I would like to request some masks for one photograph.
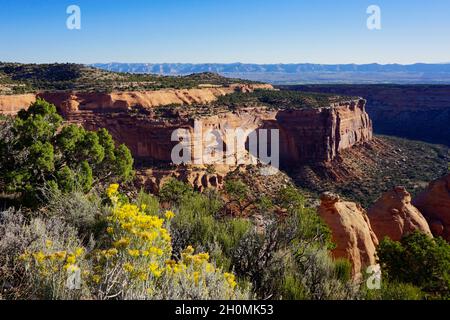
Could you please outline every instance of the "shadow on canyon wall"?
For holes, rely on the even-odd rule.
[[[437,144],[443,144],[450,147],[450,85],[389,85],[304,85],[282,86],[278,88],[311,92],[330,93],[343,95],[360,96],[367,100],[366,110],[373,122],[374,133],[378,134],[394,136]]]

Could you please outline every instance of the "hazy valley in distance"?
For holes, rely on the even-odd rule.
[[[297,64],[257,64],[235,63],[226,64],[216,63],[193,64],[187,63],[163,63],[159,64],[145,63],[97,63],[92,66],[109,71],[117,72],[138,73],[144,74],[148,73],[164,75],[186,75],[194,73],[209,72],[217,73],[226,77],[246,79],[255,81],[268,82],[274,84],[370,84],[384,84],[388,83],[407,84],[450,84],[450,63],[434,64],[418,63],[409,65],[393,64],[382,65],[378,64],[311,64],[307,63]]]

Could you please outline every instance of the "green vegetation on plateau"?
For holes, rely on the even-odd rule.
[[[238,82],[243,83],[253,83],[250,81],[226,78],[212,73],[195,74],[186,76],[164,76],[148,74],[140,74],[118,73],[106,71],[83,65],[75,64],[34,64],[0,63],[0,94],[9,94],[32,93],[38,91],[72,91],[95,92],[154,90],[169,88],[180,89],[194,88],[202,85],[225,86]]]
[[[297,91],[291,91],[285,90],[281,91],[275,90],[257,90],[251,93],[242,93],[238,92],[220,97],[213,105],[222,106],[226,106],[232,108],[259,106],[265,106],[271,109],[296,109],[315,108],[328,107],[333,103],[353,99],[355,98],[334,95],[315,93],[305,93]]]
[[[325,94],[308,93],[304,93],[296,91],[283,91],[259,89],[252,92],[236,92],[219,97],[217,101],[207,104],[179,105],[173,104],[159,107],[154,110],[159,118],[176,118],[183,114],[195,118],[199,118],[206,116],[215,115],[245,108],[266,108],[270,110],[297,109],[302,109],[325,108],[330,106],[331,104],[356,99],[355,97],[349,97]]]

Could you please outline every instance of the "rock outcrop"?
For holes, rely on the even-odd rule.
[[[206,104],[215,101],[218,97],[235,92],[253,92],[254,90],[261,89],[273,90],[272,86],[268,84],[241,84],[237,83],[227,86],[219,86],[203,87],[188,89],[165,89],[150,91],[129,91],[108,93],[90,92],[45,92],[34,94],[12,95],[0,95],[0,113],[5,114],[15,114],[20,110],[26,108],[39,97],[44,99],[51,103],[55,104],[63,114],[79,111],[87,110],[96,111],[126,111],[131,108],[136,106],[149,109],[174,104],[180,104],[190,105],[194,103]]]
[[[332,237],[336,247],[333,251],[333,256],[337,258],[347,258],[352,264],[352,271],[354,276],[358,277],[365,267],[376,264],[375,254],[378,243],[378,239],[373,231],[368,217],[364,209],[358,204],[351,202],[342,201],[337,195],[330,193],[324,193],[321,197],[321,204],[318,210],[319,214],[330,228],[332,232]]]
[[[138,170],[135,183],[140,187],[144,188],[148,192],[156,194],[158,193],[163,185],[172,178],[182,181],[192,186],[197,191],[202,192],[208,188],[219,189],[223,186],[225,174],[219,172],[215,173],[209,173],[204,170],[199,170],[196,168],[179,168],[174,170],[166,169],[152,169]]]
[[[261,107],[239,109],[234,111],[228,111],[218,114],[202,115],[199,119],[204,141],[208,132],[214,131],[225,144],[224,151],[213,156],[219,162],[230,160],[230,154],[224,161],[229,132],[238,129],[242,130],[248,135],[261,129],[279,129],[280,166],[284,168],[291,168],[301,163],[320,163],[330,161],[336,157],[341,151],[351,147],[372,140],[371,122],[364,110],[364,100],[354,100],[325,108],[290,110],[269,110]],[[67,113],[66,118],[73,123],[79,123],[88,129],[93,130],[100,128],[107,128],[119,143],[125,143],[131,150],[135,158],[147,161],[156,161],[171,162],[171,151],[178,141],[172,141],[172,133],[177,129],[184,129],[191,133],[195,132],[195,122],[189,114],[177,115],[170,119],[166,119],[155,117],[137,117],[124,112],[105,112],[78,111]],[[236,153],[231,155],[232,161],[249,158],[247,151],[236,146]],[[197,159],[201,156],[194,148],[195,139],[199,139],[198,135],[193,136],[191,143],[193,160]]]
[[[138,107],[146,109],[150,109],[162,106],[173,105],[207,104],[217,100],[218,97],[237,92],[251,92],[258,89],[273,89],[272,85],[262,84],[233,84],[233,85],[221,87],[210,87],[186,89],[165,89],[150,91],[140,91],[101,93],[41,93],[37,95],[59,107],[62,113],[68,113],[76,111],[127,111],[134,107]]]
[[[207,153],[208,137],[211,133],[217,134],[224,143],[228,140],[227,135],[237,128],[243,129],[248,134],[257,129],[263,123],[258,110],[244,110],[235,112],[230,112],[202,117],[198,122],[188,116],[178,116],[174,119],[163,119],[148,117],[138,117],[125,113],[101,113],[79,112],[69,114],[66,118],[72,123],[82,124],[87,130],[97,130],[101,128],[107,128],[117,142],[126,144],[136,159],[148,162],[162,162],[167,164],[173,162],[172,153],[175,146],[180,144],[180,139],[188,135],[190,139],[185,139],[186,149],[190,151],[190,157],[193,164],[199,163],[216,164],[225,163],[236,164],[239,159],[246,160],[249,156],[244,143],[240,149],[236,147],[233,153],[227,154],[226,149],[217,152],[217,154]],[[204,162],[200,161],[203,157]]]
[[[413,200],[413,204],[418,208],[427,220],[430,226],[432,233],[436,236],[440,236],[450,242],[450,174],[430,183],[427,189],[420,194]]]
[[[0,95],[0,114],[10,115],[14,115],[22,109],[26,109],[32,103],[36,101],[36,94],[22,94],[20,95]]]
[[[368,210],[368,214],[372,228],[380,241],[386,236],[393,240],[398,241],[404,236],[411,232],[418,231],[428,235],[432,236],[430,229],[427,222],[421,213],[411,202],[411,196],[404,187],[395,187],[395,188],[383,194],[379,200]]]
[[[147,161],[155,161],[172,162],[171,151],[178,141],[172,141],[172,132],[177,129],[183,129],[194,132],[194,117],[202,122],[202,132],[215,130],[226,145],[227,137],[227,130],[242,129],[248,135],[261,129],[278,129],[280,134],[280,167],[291,168],[300,163],[321,163],[331,161],[342,151],[351,147],[372,140],[372,124],[365,110],[365,100],[359,99],[344,101],[319,108],[279,109],[268,109],[264,107],[239,108],[235,110],[223,110],[219,113],[215,111],[195,117],[187,111],[182,114],[178,111],[168,118],[158,115],[158,107],[175,104],[188,106],[195,103],[206,104],[215,101],[218,97],[235,92],[251,92],[258,89],[274,89],[270,84],[233,84],[225,86],[207,86],[191,89],[165,89],[153,91],[105,93],[85,92],[44,92],[36,95],[54,104],[69,122],[80,124],[90,130],[106,128],[111,132],[117,142],[127,144],[135,158]],[[0,96],[0,113],[13,114],[27,106],[37,98],[32,95]],[[246,151],[238,151],[234,154],[226,156],[237,161],[246,157],[251,158]],[[129,110],[136,109],[145,109],[147,113],[137,115]],[[215,154],[218,161],[223,161],[225,153]],[[201,155],[192,150],[191,154],[197,158]]]
[[[278,112],[275,117],[275,121],[265,121],[264,128],[276,128],[280,130],[280,157],[283,161],[282,166],[291,168],[300,163],[309,163],[328,162],[334,159],[341,151],[358,144],[370,141],[372,138],[372,123],[365,111],[365,100],[359,99],[335,104],[327,108],[288,110],[283,110]]]

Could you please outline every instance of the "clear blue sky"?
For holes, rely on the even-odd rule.
[[[303,62],[320,63],[373,63],[450,62],[450,0],[215,0],[0,0],[0,61],[33,62],[76,62],[83,63],[106,62],[184,62],[201,63],[208,62],[297,63]],[[382,15],[382,30],[372,32],[366,28],[366,8],[372,4],[380,5]],[[81,8],[82,30],[67,30],[66,25],[66,7],[73,3]]]

